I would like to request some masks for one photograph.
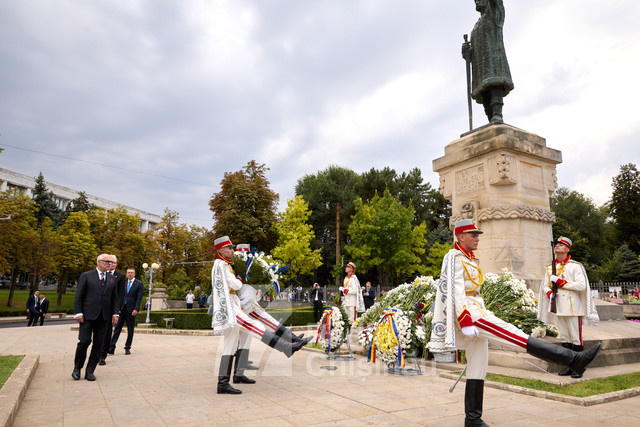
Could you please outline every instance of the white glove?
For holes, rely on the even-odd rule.
[[[473,326],[466,326],[461,328],[462,332],[465,336],[472,337],[478,337],[479,335],[479,331],[477,327],[472,325]]]
[[[559,278],[559,277],[555,275],[551,275],[550,277],[550,281],[554,283],[556,283],[556,282]]]
[[[243,310],[244,310],[248,309],[251,305],[252,299],[248,297],[241,300],[241,306]]]

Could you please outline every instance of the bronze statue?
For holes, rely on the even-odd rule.
[[[462,55],[465,60],[472,65],[472,80],[471,97],[478,103],[482,104],[490,123],[503,123],[502,109],[503,105],[503,99],[514,87],[511,77],[503,41],[503,28],[505,12],[502,0],[475,0],[476,10],[482,14],[471,33],[470,41],[462,44]]]

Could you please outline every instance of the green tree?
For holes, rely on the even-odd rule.
[[[279,197],[269,186],[269,182],[266,178],[266,173],[269,169],[263,164],[259,164],[252,160],[241,171],[233,172],[226,172],[220,184],[221,190],[213,195],[209,203],[215,221],[214,232],[216,236],[228,235],[233,241],[247,243],[266,252],[270,251],[275,245],[277,237],[272,229],[272,225],[276,220],[276,209]]]
[[[563,187],[559,187],[550,198],[551,210],[556,214],[556,222],[553,226],[554,237],[565,236],[573,240],[572,257],[586,264],[600,264],[607,255],[604,238],[604,233],[606,222],[606,213],[595,205],[591,199],[576,191],[572,191]]]
[[[186,272],[184,268],[178,266],[169,276],[166,282],[167,286],[167,295],[169,299],[174,300],[184,300],[189,289],[193,289],[193,284],[188,277]]]
[[[313,269],[322,265],[322,258],[320,253],[320,249],[311,249],[310,244],[314,237],[313,227],[307,222],[311,213],[308,208],[308,204],[304,200],[303,196],[298,196],[289,200],[286,210],[278,215],[279,221],[275,223],[274,227],[276,228],[278,236],[278,245],[272,250],[272,255],[275,259],[292,267],[287,271],[285,279],[294,280],[300,276],[312,273]]]
[[[360,184],[361,177],[352,170],[336,166],[331,166],[314,174],[309,174],[298,180],[295,190],[296,195],[301,195],[308,204],[311,214],[309,218],[309,223],[313,228],[316,237],[311,244],[311,248],[320,248],[322,259],[326,261],[318,270],[318,281],[323,284],[331,280],[333,262],[336,258],[336,218],[337,204],[339,204],[340,234],[340,241],[342,245],[348,243],[347,232],[354,210],[354,201],[357,197],[357,189]]]
[[[36,179],[36,183],[32,195],[33,199],[37,206],[36,216],[38,224],[42,224],[45,218],[49,217],[52,221],[52,226],[55,230],[64,223],[65,217],[64,213],[56,203],[54,194],[48,190],[42,173],[40,172],[39,176]]]
[[[58,288],[57,286],[58,298],[57,304],[61,306],[62,296],[66,291],[66,285],[71,274],[78,275],[82,272],[92,268],[98,255],[98,250],[96,246],[90,230],[90,224],[86,214],[81,212],[70,212],[65,223],[58,229],[57,236],[59,250],[55,256],[57,267],[59,271]]]
[[[430,248],[428,255],[427,260],[428,265],[425,274],[431,276],[435,278],[439,278],[441,273],[442,262],[445,256],[453,246],[451,243],[445,243],[435,242]]]
[[[360,185],[357,190],[358,196],[364,200],[370,200],[377,194],[382,194],[386,189],[406,207],[412,206],[414,210],[414,218],[412,222],[414,226],[425,221],[427,229],[431,230],[447,224],[447,220],[451,215],[451,204],[436,190],[432,189],[430,183],[424,183],[419,167],[399,175],[395,170],[386,167],[380,171],[373,168],[362,174]]]
[[[53,229],[53,222],[50,217],[45,217],[43,221],[35,228],[30,230],[23,238],[25,242],[25,250],[23,254],[30,276],[31,283],[29,288],[33,293],[37,288],[40,278],[49,274],[54,271],[55,262],[54,255],[59,251],[57,237]]]
[[[167,283],[168,278],[180,269],[184,270],[184,266],[174,263],[182,263],[189,262],[189,249],[192,238],[189,229],[186,225],[179,222],[179,212],[170,210],[167,207],[160,223],[147,235],[149,258],[157,262],[162,266],[157,276],[162,278],[161,281]]]
[[[140,219],[135,215],[130,215],[124,207],[106,210],[99,208],[91,209],[86,213],[90,226],[92,235],[99,253],[115,254],[118,258],[118,271],[130,267],[139,268],[144,261],[145,255],[146,244],[144,236],[140,230]]]
[[[389,191],[385,190],[383,196],[376,195],[371,201],[364,203],[360,200],[355,201],[355,208],[356,212],[349,227],[349,234],[351,242],[345,249],[356,263],[359,271],[365,272],[376,267],[382,286],[388,286],[397,274],[424,274],[425,268],[421,263],[419,255],[425,252],[425,243],[426,225],[423,223],[413,228],[411,224],[414,215],[413,208],[404,206],[396,199],[392,197]]]
[[[613,178],[613,191],[611,199],[609,203],[610,214],[614,221],[618,242],[626,244],[635,252],[640,252],[640,207],[640,173],[637,169],[635,164],[628,163],[620,167],[620,174]]]
[[[65,209],[67,216],[71,212],[87,212],[93,209],[97,209],[97,206],[89,202],[85,192],[80,190],[78,197],[70,201]]]
[[[20,272],[28,270],[26,254],[30,240],[24,238],[35,232],[37,222],[35,217],[36,207],[32,199],[14,188],[0,193],[0,215],[8,219],[0,221],[0,267],[0,272],[10,274],[10,288],[7,306],[12,306],[14,292],[18,277]]]
[[[627,245],[622,245],[614,254],[615,265],[616,267],[614,273],[614,280],[618,282],[635,282],[640,281],[640,261],[637,254],[632,251]]]

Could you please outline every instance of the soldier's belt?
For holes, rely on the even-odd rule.
[[[465,291],[465,294],[469,296],[480,296],[479,292],[478,292],[475,290],[471,291]]]

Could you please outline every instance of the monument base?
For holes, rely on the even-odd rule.
[[[484,272],[499,273],[504,267],[513,272],[518,278],[527,280],[533,288],[535,280],[539,281],[545,267],[551,260],[551,226],[555,221],[555,215],[550,211],[549,196],[557,187],[555,167],[562,161],[560,152],[547,147],[544,138],[506,124],[484,126],[467,134],[445,146],[445,155],[433,161],[433,169],[440,174],[440,191],[452,204],[451,226],[460,219],[472,219],[483,232],[477,254]]]

